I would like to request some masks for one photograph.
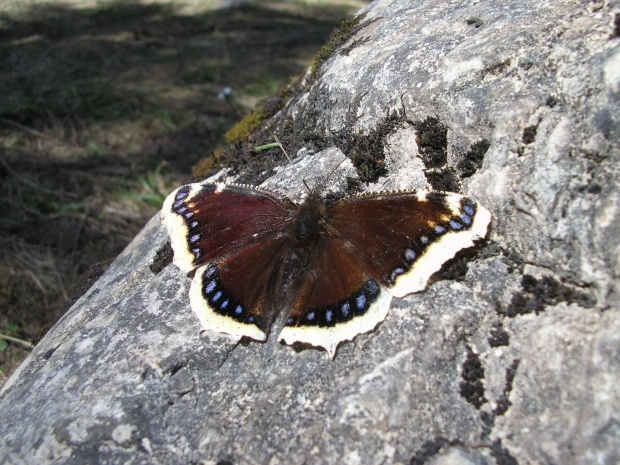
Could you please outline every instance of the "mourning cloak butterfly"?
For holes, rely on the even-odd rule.
[[[329,204],[312,191],[300,205],[272,191],[242,185],[198,183],[181,186],[168,196],[161,215],[170,235],[175,264],[184,271],[196,270],[190,289],[191,306],[204,328],[228,334],[238,340],[244,336],[261,341],[265,340],[278,314],[284,309],[290,312],[279,337],[287,344],[300,342],[325,348],[332,357],[339,343],[374,329],[386,316],[393,296],[401,297],[424,289],[430,276],[461,249],[472,246],[474,240],[486,236],[491,214],[471,199],[454,193],[403,191],[371,193],[350,196]]]

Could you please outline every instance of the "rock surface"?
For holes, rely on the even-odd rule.
[[[154,218],[102,276],[45,337],[0,392],[0,462],[15,464],[147,464],[368,464],[389,463],[412,464],[614,464],[620,462],[620,240],[620,25],[618,1],[441,1],[377,0],[366,8],[365,26],[322,69],[322,76],[282,111],[292,119],[319,114],[317,133],[324,138],[342,131],[371,133],[391,111],[404,107],[408,121],[387,136],[383,162],[389,175],[363,188],[370,190],[412,187],[449,186],[477,199],[494,214],[492,235],[464,269],[457,261],[424,292],[393,301],[387,320],[374,332],[342,345],[334,361],[318,350],[297,351],[273,341],[234,346],[225,336],[200,332],[188,302],[189,279],[171,264],[155,275],[148,267],[167,238],[158,218]],[[322,151],[308,144],[305,158],[279,172],[269,185],[303,192],[292,172],[304,162],[304,179],[326,174],[342,155],[335,147]]]

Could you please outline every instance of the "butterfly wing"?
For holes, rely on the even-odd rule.
[[[310,262],[300,288],[298,296],[280,336],[285,343],[290,344],[301,342],[325,348],[332,357],[339,343],[345,340],[350,340],[359,334],[371,331],[386,317],[392,296],[362,269],[342,238],[329,236],[321,238],[311,252]]]
[[[289,344],[297,341],[323,347],[332,355],[341,341],[353,339],[356,335],[373,330],[387,315],[392,295],[400,297],[424,289],[431,275],[460,250],[473,245],[473,241],[486,236],[490,213],[470,198],[450,193],[404,192],[365,194],[346,198],[326,210],[326,233],[315,250],[311,269],[317,276],[310,275],[303,285],[299,297],[281,334],[283,340]]]
[[[264,341],[271,324],[272,311],[268,294],[273,287],[271,281],[285,251],[292,211],[298,206],[288,199],[279,197],[267,191],[244,186],[232,185],[228,186],[196,183],[182,186],[170,194],[164,203],[162,211],[162,219],[169,232],[176,265],[184,271],[190,271],[197,268],[190,290],[190,302],[204,329],[208,329],[226,333],[238,339],[245,336]]]
[[[398,297],[423,290],[432,274],[439,270],[446,261],[454,257],[459,250],[473,246],[475,240],[485,237],[491,217],[489,212],[470,198],[458,194],[450,193],[415,191],[364,194],[346,198],[332,206],[328,211],[328,222],[338,235],[346,238],[348,247],[354,250],[359,264],[365,271],[393,294]]]
[[[172,247],[175,253],[173,262],[184,271],[189,271],[214,259],[218,259],[232,252],[274,237],[286,235],[291,213],[298,206],[287,198],[279,197],[268,191],[240,185],[226,185],[194,183],[182,186],[171,193],[166,199],[162,208],[162,220],[169,232]]]

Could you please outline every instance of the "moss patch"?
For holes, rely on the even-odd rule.
[[[174,254],[170,242],[166,242],[161,248],[157,250],[156,254],[149,268],[154,274],[157,274],[163,270],[167,266],[172,263]]]
[[[228,143],[232,144],[241,140],[242,140],[257,129],[263,122],[267,116],[263,110],[262,105],[259,105],[256,109],[242,118],[241,120],[225,133],[225,138]]]
[[[369,24],[369,21],[363,21],[365,14],[360,15],[352,15],[345,19],[332,33],[329,40],[321,48],[315,57],[312,63],[310,81],[314,81],[320,73],[321,68],[324,63],[335,54],[338,49],[345,43],[356,33],[364,27]],[[344,50],[345,55],[349,53],[353,47],[363,43],[363,39],[359,39]]]
[[[528,145],[534,142],[535,141],[538,127],[537,125],[532,125],[534,126],[529,126],[525,128],[522,135],[522,139],[524,144]]]
[[[447,128],[436,118],[432,117],[428,117],[424,121],[420,121],[413,123],[417,133],[417,140],[420,156],[424,164],[427,169],[436,169],[441,168],[447,164]]]

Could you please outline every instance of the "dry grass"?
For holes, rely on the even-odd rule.
[[[212,8],[221,1],[187,0],[183,2],[74,0],[61,2],[12,0],[0,2],[0,87],[3,91],[0,101],[0,334],[32,342],[43,328],[59,319],[78,276],[94,263],[114,258],[158,209],[166,193],[189,178],[191,166],[223,142],[223,134],[254,105],[304,70],[331,31],[344,17],[367,3],[362,1],[252,1],[242,8]],[[0,385],[27,355],[28,349],[0,337]],[[218,93],[227,85],[234,89],[233,99],[218,99]]]

